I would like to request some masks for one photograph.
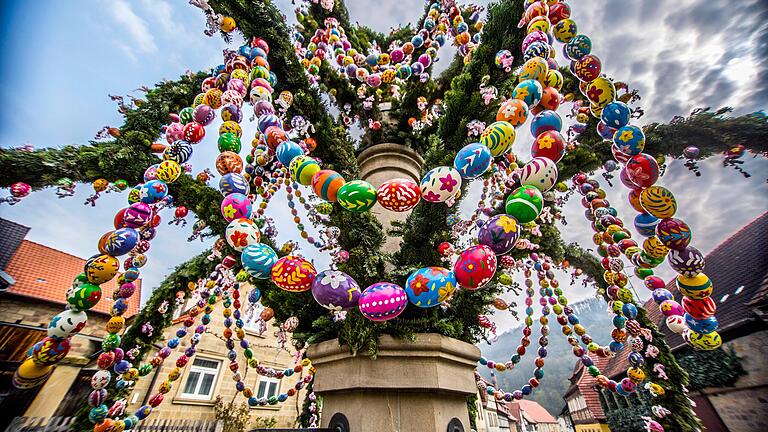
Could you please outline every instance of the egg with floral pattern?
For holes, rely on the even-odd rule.
[[[271,273],[271,279],[278,287],[286,291],[293,292],[301,292],[310,290],[317,274],[317,272],[311,262],[300,256],[296,255],[289,255],[280,258],[272,268]]]
[[[47,333],[49,337],[63,339],[77,333],[84,328],[87,322],[87,316],[85,312],[72,309],[68,309],[53,317],[47,327]]]
[[[475,290],[480,288],[489,282],[495,274],[497,266],[497,260],[494,251],[489,247],[485,245],[477,245],[464,250],[454,264],[454,274],[459,285],[464,288],[470,290]]]
[[[451,271],[441,267],[426,267],[413,272],[408,278],[405,285],[405,290],[409,301],[416,306],[423,308],[428,308],[436,306],[452,296],[457,284],[455,276]]]
[[[239,193],[233,193],[226,196],[221,203],[221,213],[225,220],[229,222],[241,218],[249,218],[252,213],[252,204],[250,200],[246,195]]]
[[[327,309],[335,311],[349,310],[356,306],[361,295],[360,287],[354,279],[346,273],[335,270],[326,270],[317,274],[311,288],[314,299],[322,306]]]
[[[461,186],[461,177],[458,171],[451,167],[444,166],[440,166],[428,171],[421,181],[420,187],[422,199],[431,202],[444,202],[454,197],[459,193]]]
[[[226,241],[231,247],[239,252],[251,245],[259,243],[261,234],[259,228],[253,220],[246,218],[238,218],[231,221],[228,225],[225,231]]]
[[[493,216],[483,224],[478,232],[478,242],[491,248],[495,254],[500,255],[508,253],[516,245],[521,233],[521,228],[515,218],[502,214]]]

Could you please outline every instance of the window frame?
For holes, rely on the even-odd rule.
[[[256,397],[258,398],[263,397],[268,398],[270,397],[269,392],[270,384],[275,384],[275,391],[274,396],[278,396],[280,393],[280,388],[281,380],[274,378],[269,377],[259,376],[259,380],[257,381],[256,390]],[[265,388],[265,393],[263,396],[259,396],[260,387],[262,382],[266,383]]]
[[[205,357],[198,357],[196,356],[191,363],[184,382],[184,386],[180,388],[179,396],[184,399],[200,401],[211,401],[216,391],[216,388],[221,370],[222,361],[217,359]],[[213,377],[209,391],[209,394],[203,395],[197,393],[200,389],[206,375],[210,375],[213,368],[202,366],[198,366],[193,363],[198,360],[216,362],[217,366],[213,374]],[[198,380],[192,393],[187,393],[186,390],[188,384],[192,373],[198,373],[199,375]]]

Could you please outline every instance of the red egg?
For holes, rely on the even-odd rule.
[[[377,189],[377,199],[380,205],[388,210],[396,212],[402,212],[410,210],[418,204],[420,197],[420,188],[414,181],[407,179],[397,178],[385,182]]]
[[[647,154],[641,153],[631,157],[627,162],[625,168],[628,179],[634,184],[641,188],[646,188],[653,185],[658,179],[660,174],[659,165],[655,158]]]
[[[565,153],[565,140],[561,134],[553,129],[539,134],[532,145],[531,152],[532,157],[545,157],[555,162],[557,162],[561,160]]]
[[[497,267],[497,261],[496,256],[492,249],[485,245],[475,245],[463,251],[454,265],[454,271],[458,284],[464,288],[470,290],[475,290],[482,287],[490,281],[494,275]]]

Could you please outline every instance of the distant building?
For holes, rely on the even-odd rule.
[[[84,400],[90,387],[90,377],[96,369],[94,356],[100,349],[102,337],[106,334],[105,327],[113,301],[110,297],[116,286],[115,279],[102,285],[102,297],[99,303],[88,312],[88,321],[86,327],[73,337],[69,354],[63,361],[57,364],[50,378],[41,386],[27,390],[19,390],[12,386],[11,379],[15,370],[26,357],[27,351],[38,341],[47,336],[47,327],[52,317],[64,310],[66,304],[65,293],[76,275],[82,273],[86,260],[44,245],[25,240],[29,228],[13,222],[0,218],[0,269],[3,273],[0,294],[0,396],[0,413],[9,414],[0,416],[0,430],[4,429],[15,415],[44,417],[72,415]],[[127,324],[138,311],[141,292],[141,280],[137,280],[137,292],[129,299],[126,314]]]

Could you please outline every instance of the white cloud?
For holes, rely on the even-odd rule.
[[[135,13],[131,5],[126,0],[115,0],[107,10],[114,20],[127,32],[131,39],[132,44],[135,45],[137,51],[144,53],[152,53],[157,52],[158,48],[155,42],[154,37],[149,28],[145,20]]]

